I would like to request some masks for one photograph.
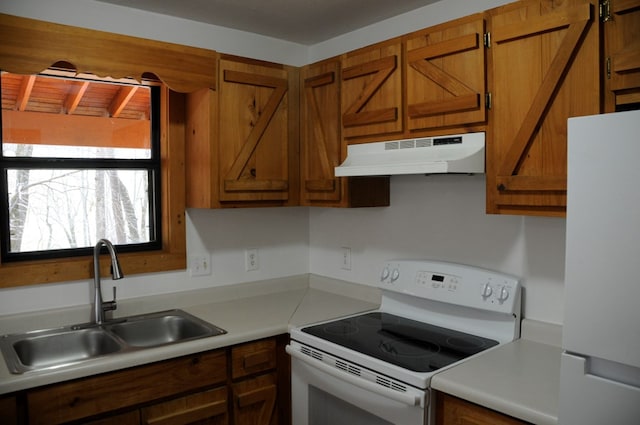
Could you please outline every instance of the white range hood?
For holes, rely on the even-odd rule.
[[[434,137],[349,145],[346,160],[339,166],[335,168],[335,176],[354,176],[451,173],[484,173],[485,167],[485,132],[471,133]]]

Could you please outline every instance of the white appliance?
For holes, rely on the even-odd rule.
[[[347,157],[341,165],[335,168],[335,176],[357,176],[380,175],[455,173],[485,173],[485,132],[477,132],[444,136],[355,144],[348,145]]]
[[[568,188],[566,232],[565,307],[563,332],[559,408],[559,425],[640,424],[640,164],[640,110],[568,119]]]
[[[398,260],[385,263],[381,274],[382,302],[379,310],[290,330],[291,342],[286,348],[291,358],[293,425],[425,425],[433,423],[434,403],[430,389],[431,376],[482,352],[518,338],[520,327],[520,285],[515,277],[473,267],[445,262]]]

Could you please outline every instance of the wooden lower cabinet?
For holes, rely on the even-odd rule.
[[[290,425],[290,371],[289,360],[284,350],[289,335],[282,335],[230,347],[159,362],[33,389],[0,397],[0,425],[44,424],[137,425],[210,425],[251,424]]]
[[[232,379],[233,425],[278,425],[290,423],[289,415],[285,413],[290,407],[289,391],[284,390],[284,385],[289,386],[288,360],[284,351],[284,339],[269,338],[233,347],[231,351],[232,365]],[[287,359],[287,363],[282,365],[283,359]]]
[[[233,407],[234,421],[234,425],[279,425],[278,414],[276,404],[278,392],[277,381],[275,373],[271,373],[246,380],[233,384],[233,397],[234,403]]]
[[[17,402],[16,397],[12,396],[0,396],[0,424],[7,425],[18,425],[18,413]]]
[[[522,425],[527,423],[511,417],[455,397],[442,393],[437,393],[436,404],[436,425]]]

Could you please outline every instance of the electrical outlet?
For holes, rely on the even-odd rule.
[[[194,256],[190,258],[190,266],[189,268],[191,277],[200,276],[205,276],[211,274],[211,267],[210,263],[211,261],[210,256]]]
[[[258,248],[250,248],[245,250],[245,271],[254,271],[259,269],[259,265]]]
[[[341,268],[345,270],[351,270],[351,249],[348,247],[342,247],[342,263]]]

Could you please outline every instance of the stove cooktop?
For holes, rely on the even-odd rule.
[[[412,320],[388,313],[374,312],[301,328],[303,332],[370,356],[413,371],[422,373],[431,372],[499,344],[497,341]]]

